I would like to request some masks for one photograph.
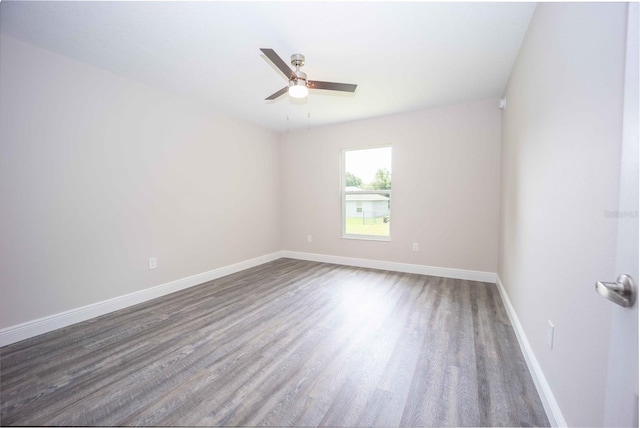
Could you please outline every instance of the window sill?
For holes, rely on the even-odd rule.
[[[353,235],[343,234],[341,237],[342,239],[361,240],[371,241],[390,242],[391,238],[387,236],[364,235]]]

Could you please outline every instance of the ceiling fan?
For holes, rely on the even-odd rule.
[[[308,94],[308,89],[320,89],[355,93],[357,84],[350,84],[331,82],[316,81],[307,79],[307,74],[299,70],[305,63],[305,57],[301,54],[293,54],[291,57],[291,64],[295,67],[295,71],[289,68],[289,66],[277,55],[273,49],[261,48],[261,50],[267,57],[289,80],[288,85],[266,98],[264,100],[274,100],[282,95],[287,91],[291,97],[298,98],[305,98]]]

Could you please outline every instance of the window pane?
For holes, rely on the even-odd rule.
[[[390,199],[391,193],[366,193],[367,190],[391,190],[391,147],[345,151],[344,189],[344,230],[346,235],[366,235],[384,237],[390,237]]]
[[[345,234],[381,236],[390,236],[390,199],[389,194],[347,194],[345,197]],[[357,204],[362,204],[360,209]]]

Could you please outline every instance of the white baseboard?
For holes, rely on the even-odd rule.
[[[64,327],[115,311],[122,309],[200,284],[278,259],[282,257],[281,251],[240,262],[149,288],[128,294],[48,316],[9,327],[0,330],[0,346],[4,346]]]
[[[212,280],[272,261],[282,257],[360,267],[436,276],[484,282],[495,283],[496,279],[495,273],[392,262],[291,251],[278,251],[273,253],[212,270],[121,296],[44,317],[6,328],[0,329],[0,346],[4,346],[64,327],[141,303]]]
[[[487,272],[428,266],[422,265],[366,259],[311,253],[291,251],[281,251],[282,257],[304,260],[368,268],[401,272],[467,280],[483,282],[495,283],[496,273]]]
[[[521,349],[543,405],[551,426],[556,427],[566,427],[567,425],[559,406],[547,381],[517,316],[499,276],[496,273],[496,284],[516,335]]]

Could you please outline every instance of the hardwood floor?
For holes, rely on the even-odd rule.
[[[142,304],[1,348],[0,391],[2,425],[200,426],[548,426],[548,421],[494,284],[357,268],[288,259],[282,259]]]

